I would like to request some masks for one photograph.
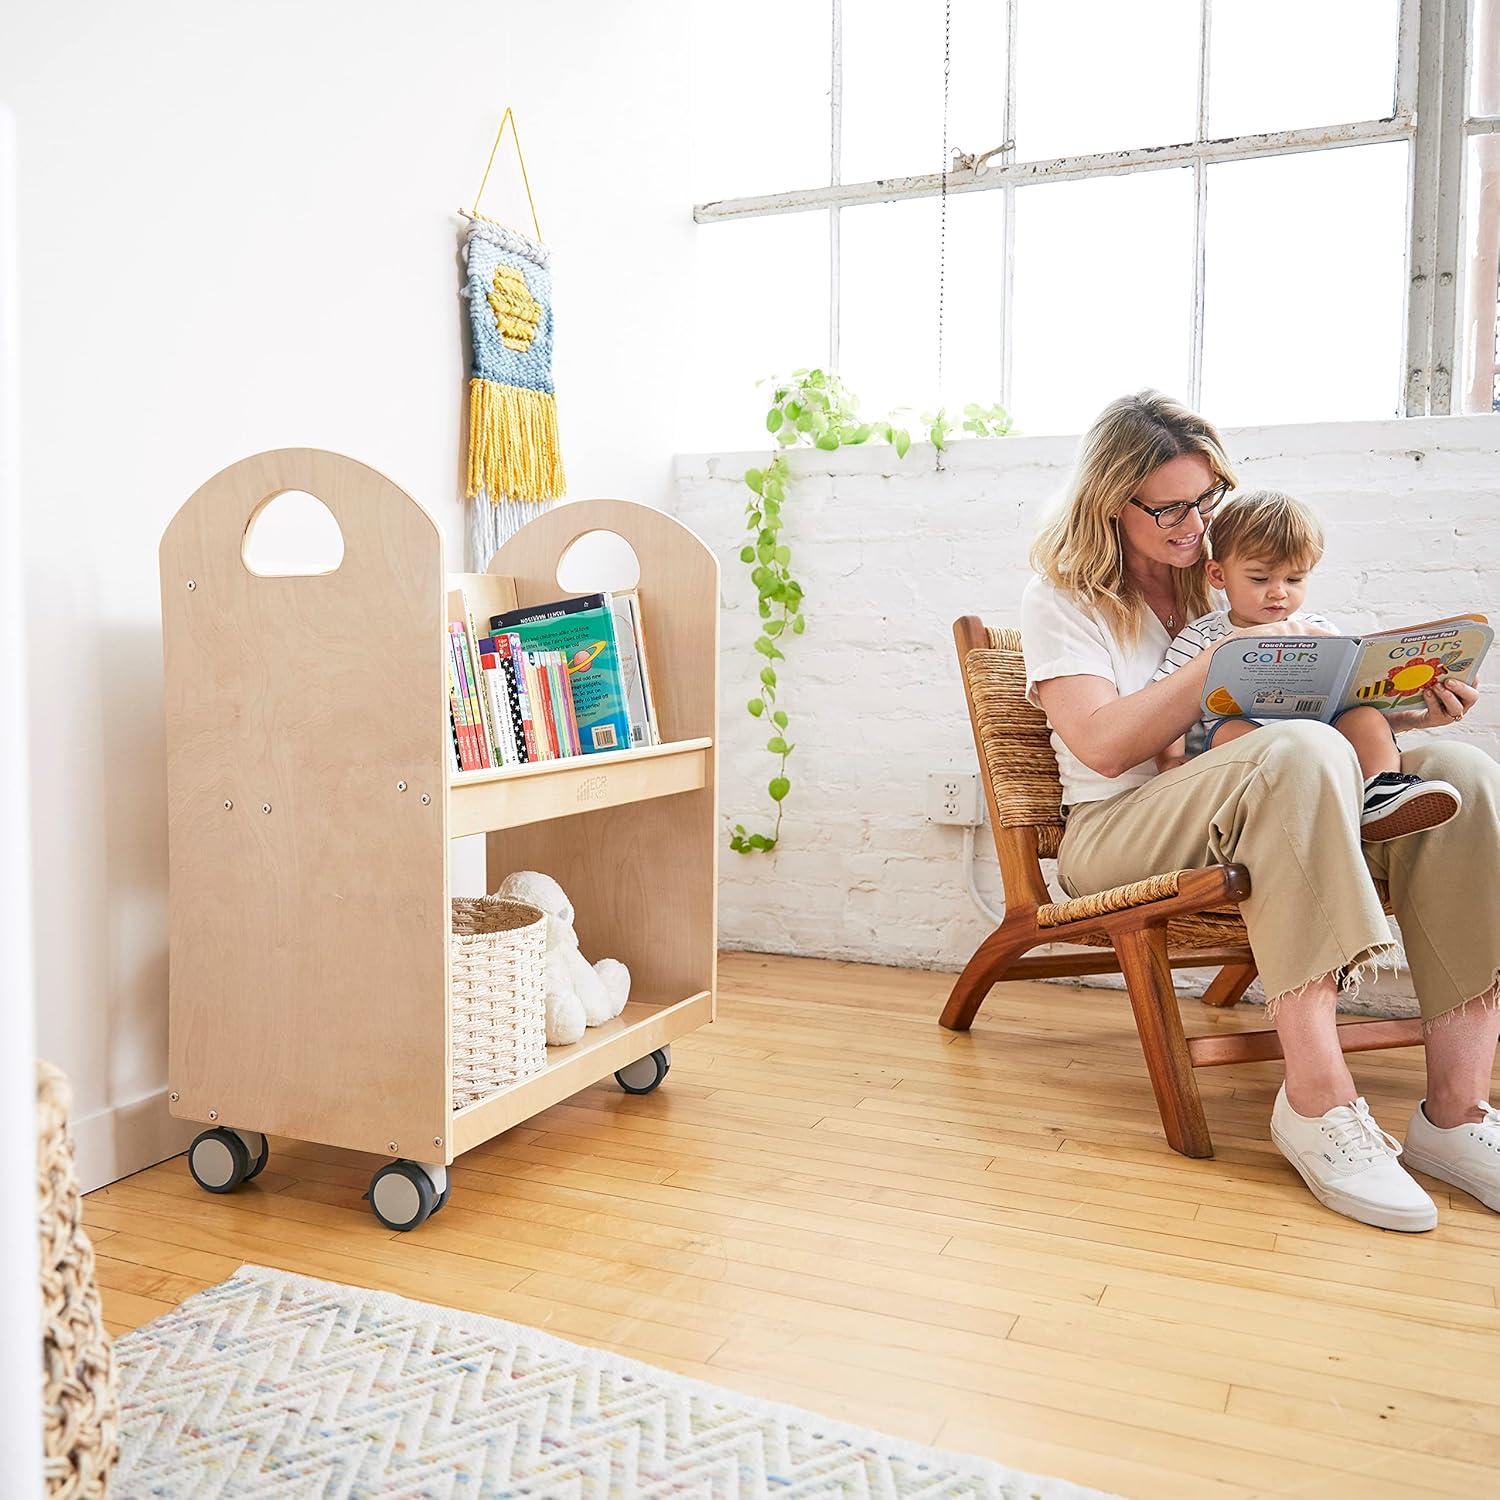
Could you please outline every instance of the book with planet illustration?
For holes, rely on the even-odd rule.
[[[608,596],[599,594],[509,611],[490,618],[491,631],[510,634],[530,657],[543,652],[561,652],[561,661],[548,663],[565,675],[566,689],[571,689],[571,715],[561,674],[545,686],[560,709],[556,720],[570,739],[576,722],[576,743],[583,754],[628,749],[632,742],[614,617]],[[559,746],[560,755],[570,753]]]
[[[1471,614],[1400,629],[1352,636],[1248,636],[1227,642],[1215,651],[1205,686],[1202,711],[1208,717],[1244,716],[1254,719],[1306,718],[1328,722],[1345,709],[1368,704],[1386,712],[1423,707],[1425,688],[1450,679],[1471,684],[1495,634],[1483,615]]]

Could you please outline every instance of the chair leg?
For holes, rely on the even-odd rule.
[[[1201,998],[1203,1004],[1214,1007],[1226,1007],[1236,1005],[1257,975],[1258,971],[1254,962],[1225,965],[1210,984]]]
[[[1112,940],[1124,976],[1148,1070],[1168,1142],[1175,1151],[1190,1157],[1212,1157],[1212,1143],[1187,1047],[1169,966],[1165,926],[1158,925],[1113,933]]]
[[[990,990],[1013,961],[1040,940],[1034,922],[1027,920],[1012,925],[1008,920],[991,933],[974,953],[958,979],[940,1016],[940,1024],[946,1029],[967,1032]]]

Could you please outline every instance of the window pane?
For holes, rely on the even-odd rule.
[[[1470,48],[1471,114],[1475,116],[1500,116],[1500,0],[1475,0]]]
[[[1113,398],[1149,385],[1181,398],[1186,393],[1191,326],[1194,203],[1191,172],[1177,169],[1131,175],[1024,187],[1016,193],[1015,279],[1012,410],[1019,428],[1029,432],[1081,432]]]
[[[936,382],[936,347],[938,199],[917,199],[841,209],[840,334],[839,372],[859,401],[862,414],[880,416],[899,406],[925,407],[932,400]]]
[[[1018,9],[1016,127],[1018,157],[1028,159],[1191,141],[1196,137],[1199,18],[1199,0],[1154,0],[1144,21],[1143,7],[1114,0],[1072,0],[1066,4],[1023,0]]]
[[[1393,110],[1400,0],[1214,0],[1211,27],[1209,102],[1210,136],[1217,137],[1389,117]]]
[[[1213,165],[1208,170],[1203,411],[1219,424],[1239,424],[1384,417],[1396,413],[1401,379],[1405,286],[1407,145],[1400,142]]]
[[[842,11],[843,45],[842,182],[856,182],[942,170],[942,113],[944,33],[944,0],[844,0]],[[1002,143],[1005,70],[1005,5],[991,0],[955,0],[952,8],[949,128],[949,145],[978,155]]]
[[[866,416],[882,416],[897,407],[911,408],[911,420],[937,406],[937,343],[939,199],[922,199],[841,210],[840,372]],[[951,415],[967,402],[994,403],[1000,392],[1004,197],[998,190],[949,196],[945,287],[944,396]]]
[[[831,174],[831,0],[800,0],[794,41],[757,6],[702,4],[690,7],[692,31],[689,141],[691,192],[694,203],[828,184]]]
[[[696,231],[693,268],[693,340],[687,369],[692,373],[681,381],[685,429],[681,446],[691,449],[761,447],[769,441],[764,422],[770,392],[755,382],[802,367],[827,363],[829,244],[826,210],[701,225]],[[638,399],[652,399],[651,391],[635,392]]]
[[[1455,409],[1462,412],[1500,412],[1500,289],[1500,133],[1472,137],[1468,143],[1465,284],[1465,303],[1459,350],[1460,387],[1455,394]]]

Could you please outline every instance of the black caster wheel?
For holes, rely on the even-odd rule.
[[[670,1068],[670,1046],[657,1050],[617,1071],[615,1077],[623,1091],[630,1094],[641,1095],[649,1094],[658,1088],[665,1079]]]
[[[265,1134],[259,1133],[260,1147],[259,1152],[244,1180],[248,1182],[254,1179],[263,1171],[269,1160],[269,1139]]]
[[[368,1196],[372,1210],[379,1221],[388,1228],[397,1231],[410,1231],[425,1222],[439,1205],[439,1198],[427,1173],[415,1163],[401,1160],[386,1165],[374,1174]]]
[[[446,1204],[450,1196],[452,1189],[451,1174],[448,1181],[434,1204],[433,1213],[440,1211]]]
[[[191,1174],[199,1186],[212,1193],[223,1194],[231,1192],[253,1174],[249,1148],[239,1134],[232,1130],[216,1127],[200,1133],[194,1140],[187,1155]]]

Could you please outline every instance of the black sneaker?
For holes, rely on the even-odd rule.
[[[1385,772],[1366,779],[1361,823],[1361,838],[1368,842],[1387,841],[1425,830],[1449,821],[1462,807],[1461,794],[1450,784],[1437,780],[1426,780],[1403,772]]]

